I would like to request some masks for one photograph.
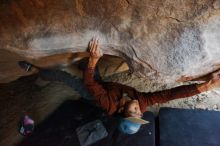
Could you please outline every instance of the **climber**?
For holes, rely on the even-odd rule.
[[[100,77],[97,74],[97,70],[96,65],[99,60],[103,55],[102,51],[100,47],[98,39],[92,39],[89,43],[89,51],[90,55],[88,63],[84,68],[83,75],[83,81],[80,79],[65,72],[58,70],[41,69],[25,61],[20,61],[19,66],[27,71],[31,71],[35,73],[38,73],[41,78],[45,80],[55,81],[59,81],[64,82],[75,90],[79,92],[82,97],[89,100],[94,100],[110,115],[118,115],[120,120],[118,126],[120,131],[126,134],[133,134],[137,132],[140,128],[142,124],[147,124],[148,122],[141,118],[147,107],[156,103],[164,103],[168,101],[180,98],[184,98],[192,96],[215,88],[220,87],[220,70],[208,75],[209,76],[205,82],[201,84],[197,84],[187,85],[182,86],[171,89],[150,93],[139,92],[135,89],[131,87],[117,83],[107,82],[100,81]]]
[[[195,84],[182,86],[167,90],[151,93],[142,93],[135,90],[134,88],[119,84],[115,83],[103,83],[101,84],[94,79],[95,68],[98,61],[103,55],[102,51],[100,48],[98,39],[92,39],[89,43],[89,48],[90,56],[87,68],[84,72],[84,82],[86,86],[90,92],[95,98],[99,103],[104,110],[108,112],[109,116],[113,114],[118,113],[122,116],[121,120],[119,124],[119,129],[123,132],[129,134],[133,134],[137,132],[142,124],[149,123],[141,118],[142,113],[146,111],[146,107],[152,105],[156,103],[164,103],[171,100],[180,98],[184,98],[192,96],[215,88],[220,87],[220,71],[210,74],[209,80],[204,83],[200,84]]]

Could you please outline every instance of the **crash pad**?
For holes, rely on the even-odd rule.
[[[184,109],[166,108],[162,108],[159,112],[159,116],[160,142],[160,146],[220,146],[220,112],[216,111],[198,110]]]

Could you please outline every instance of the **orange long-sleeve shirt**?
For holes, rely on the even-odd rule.
[[[98,83],[94,78],[94,76],[95,70],[91,68],[87,68],[84,72],[83,76],[84,78],[84,83],[90,92],[95,98],[102,108],[107,111],[108,114],[111,115],[118,111],[121,105],[120,104],[123,99],[124,101],[123,94],[125,93],[132,99],[136,99],[139,101],[141,112],[145,112],[147,106],[152,105],[156,103],[164,103],[171,100],[181,98],[189,97],[201,93],[197,89],[195,84],[191,85],[186,85],[178,87],[171,89],[150,93],[139,92],[133,88],[128,86],[116,83],[110,82],[106,82],[102,84]]]

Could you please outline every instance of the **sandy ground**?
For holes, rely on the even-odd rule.
[[[37,124],[41,122],[60,105],[63,101],[71,99],[74,100],[80,98],[80,95],[74,91],[69,87],[62,83],[54,82],[39,82],[39,80],[35,81],[36,77],[26,77],[25,79],[21,79],[11,83],[7,84],[0,84],[0,117],[1,115],[0,124],[0,146],[14,146],[19,141],[23,138],[18,132],[18,123],[21,117],[26,114],[30,115],[34,119]],[[216,110],[220,110],[220,91],[216,90],[200,94],[189,98],[176,100],[163,104],[159,104],[148,107],[148,110],[154,112],[156,115],[158,112],[160,107],[173,107],[178,108],[201,109]],[[105,81],[119,82],[133,87],[140,91],[148,92],[152,92],[157,90],[161,90],[174,87],[176,85],[165,85],[148,80],[144,80],[137,77],[133,75],[130,75],[126,72],[118,74],[104,78]]]

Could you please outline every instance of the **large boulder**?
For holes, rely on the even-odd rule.
[[[99,37],[104,54],[118,56],[124,59],[128,64],[130,71],[141,77],[154,79],[164,83],[190,80],[206,74],[220,68],[220,0],[202,0],[198,1],[186,0],[113,0],[22,0],[0,0],[0,58],[0,82],[6,82],[16,79],[18,75],[25,74],[16,66],[16,61],[24,59],[28,60],[42,66],[47,66],[45,62],[40,61],[42,57],[50,57],[46,60],[51,63],[50,56],[58,55],[55,62],[58,63],[67,62],[73,52],[82,52],[86,51],[89,40],[95,36]]]

